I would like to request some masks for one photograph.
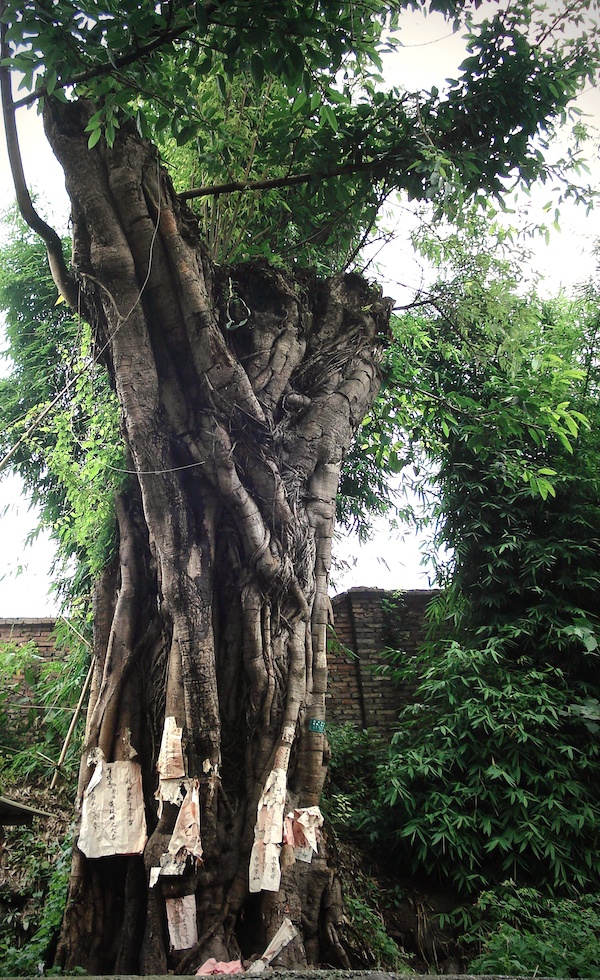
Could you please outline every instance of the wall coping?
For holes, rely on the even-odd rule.
[[[333,604],[348,596],[365,595],[384,595],[429,596],[433,597],[441,592],[439,588],[417,589],[384,589],[377,587],[369,587],[355,586],[341,593],[336,594],[331,600]]]
[[[26,625],[35,624],[52,625],[56,624],[58,617],[0,617],[0,627],[7,625]]]
[[[440,590],[435,588],[425,589],[385,589],[378,587],[356,586],[335,595],[331,600],[334,604],[348,596],[397,594],[412,596],[435,596]],[[37,624],[42,625],[53,625],[57,623],[60,617],[32,617],[0,617],[0,626]]]

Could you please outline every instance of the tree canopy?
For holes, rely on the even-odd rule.
[[[177,185],[184,198],[209,197],[246,188],[250,203],[228,205],[238,226],[223,233],[215,254],[236,255],[269,254],[302,261],[316,257],[309,244],[327,245],[342,264],[356,254],[363,230],[374,222],[378,206],[393,189],[404,189],[410,197],[432,199],[446,212],[458,213],[467,197],[501,193],[508,177],[530,183],[545,173],[544,138],[586,79],[593,78],[598,56],[589,0],[566,5],[492,4],[482,8],[481,0],[447,0],[388,2],[273,4],[243,0],[226,4],[208,2],[143,4],[3,3],[3,63],[20,77],[15,106],[54,100],[90,99],[94,104],[86,125],[91,149],[102,139],[112,146],[119,127],[132,118],[141,134],[188,149],[186,166],[176,157]],[[444,15],[457,28],[464,25],[468,55],[443,91],[414,92],[385,88],[381,57],[392,49],[402,58],[401,11],[420,9]],[[267,194],[259,209],[253,186]],[[347,247],[340,247],[340,229]],[[10,96],[4,102],[10,115]]]

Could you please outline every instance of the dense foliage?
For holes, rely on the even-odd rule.
[[[359,5],[328,2],[284,4],[239,0],[226,6],[211,2],[158,4],[151,8],[135,3],[76,4],[61,0],[47,9],[36,3],[5,2],[6,42],[12,46],[10,66],[22,73],[23,105],[47,98],[87,97],[99,105],[88,125],[90,147],[105,137],[110,144],[124,119],[134,117],[143,135],[167,135],[179,145],[196,145],[200,157],[195,174],[199,182],[244,183],[253,178],[339,175],[343,180],[312,180],[300,209],[326,213],[325,236],[334,243],[333,226],[340,216],[354,219],[387,188],[404,187],[412,197],[431,197],[459,210],[461,193],[501,193],[503,180],[517,169],[528,184],[546,171],[542,149],[531,138],[540,127],[546,133],[554,116],[566,107],[584,78],[592,77],[598,50],[589,28],[590,0],[577,0],[560,9],[523,3],[491,10],[489,16],[475,17],[481,0],[409,0],[390,3],[374,0]],[[404,9],[435,11],[467,27],[468,56],[443,93],[435,89],[418,96],[375,86],[384,48],[395,44]],[[260,129],[247,154],[248,135],[258,112]],[[207,78],[223,101],[204,98]],[[231,129],[230,110],[244,122]],[[576,30],[564,33],[565,17]],[[296,231],[293,220],[288,231],[293,241]]]
[[[600,868],[597,852],[597,785],[600,769],[599,749],[578,712],[586,703],[566,681],[562,670],[537,667],[531,657],[520,656],[516,664],[490,640],[476,648],[441,643],[419,658],[416,703],[402,713],[388,760],[377,773],[380,808],[390,810],[385,837],[393,836],[400,866],[453,885],[462,896],[507,879],[548,889],[586,888],[597,884]]]
[[[517,888],[511,883],[493,892],[484,892],[479,898],[474,918],[477,924],[471,931],[470,938],[478,944],[480,951],[469,967],[478,973],[517,973],[533,977],[541,973],[556,977],[593,977],[596,972],[600,950],[600,899],[598,895],[582,895],[576,899],[562,898],[554,899],[543,895],[534,888]]]
[[[62,780],[72,780],[77,770],[82,730],[82,719],[67,745],[68,752],[59,768],[58,762],[68,734],[87,670],[89,651],[65,621],[57,629],[57,651],[54,657],[41,656],[33,641],[21,645],[13,641],[0,645],[0,729],[2,733],[0,744],[0,785],[19,780],[29,784],[49,781],[58,769]]]
[[[70,827],[72,800],[79,764],[85,716],[77,707],[85,682],[89,657],[88,645],[68,621],[61,620],[55,629],[56,653],[55,657],[43,656],[32,642],[20,645],[14,641],[0,646],[0,790],[7,796],[42,810],[47,816],[35,819],[31,827],[18,826],[4,828],[0,882],[0,976],[36,975],[51,962],[65,903],[73,833]]]
[[[12,468],[21,476],[30,499],[40,508],[40,528],[51,534],[57,546],[55,586],[88,635],[91,625],[89,603],[91,585],[114,551],[115,528],[113,495],[127,477],[115,396],[109,388],[106,372],[97,362],[91,347],[89,326],[77,318],[57,298],[56,288],[46,266],[44,245],[12,211],[6,218],[0,253],[0,309],[4,317],[5,344],[2,356],[5,362],[0,383],[0,454],[10,454]]]
[[[446,549],[442,574],[446,587],[433,609],[430,639],[413,664],[400,651],[392,656],[392,676],[415,675],[420,681],[414,703],[403,712],[388,763],[379,771],[380,803],[393,815],[400,855],[411,867],[453,882],[463,895],[510,877],[522,884],[560,888],[597,886],[600,868],[597,858],[597,789],[599,760],[596,739],[598,712],[597,663],[600,487],[597,460],[597,312],[592,299],[544,301],[516,292],[514,270],[481,251],[465,256],[455,235],[448,238],[439,257],[459,272],[441,284],[431,310],[407,325],[425,353],[414,368],[414,380],[424,395],[412,434],[427,452],[434,489],[438,544]]]
[[[3,913],[0,929],[0,976],[34,976],[43,971],[52,973],[48,966],[53,954],[66,898],[73,833],[67,831],[68,796],[62,793],[58,799],[54,793],[54,804],[48,796],[38,793],[35,798],[37,804],[53,810],[53,819],[42,828],[12,828],[6,832],[6,852],[3,859],[3,880],[0,886],[0,907]]]

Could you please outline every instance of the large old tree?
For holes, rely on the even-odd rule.
[[[94,667],[79,790],[83,815],[57,961],[65,967],[83,966],[90,973],[165,973],[170,966],[189,972],[211,956],[224,961],[261,952],[287,917],[297,930],[282,956],[289,965],[345,961],[337,930],[340,912],[335,882],[318,829],[327,751],[325,730],[327,591],[335,502],[342,461],[378,390],[378,360],[387,340],[390,305],[378,289],[347,269],[386,194],[397,188],[454,212],[472,196],[501,192],[505,180],[520,176],[530,182],[545,170],[538,137],[569,102],[597,62],[583,40],[559,33],[565,13],[554,4],[532,24],[528,4],[487,4],[479,26],[471,26],[469,55],[444,93],[386,92],[374,74],[381,38],[397,28],[401,8],[431,8],[457,20],[476,14],[479,0],[360,0],[221,0],[155,3],[42,0],[20,3],[2,3],[2,93],[7,140],[21,212],[47,244],[52,272],[63,299],[91,325],[96,360],[105,366],[120,408],[128,478],[114,503],[119,544],[95,586]],[[66,264],[57,235],[37,216],[25,188],[14,122],[15,105],[42,105],[46,134],[64,170],[72,210],[73,256]],[[576,21],[590,3],[570,1],[564,8]],[[305,265],[317,258],[334,275],[322,278]]]

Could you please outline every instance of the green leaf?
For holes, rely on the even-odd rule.
[[[304,92],[300,92],[295,98],[291,108],[292,113],[297,113],[301,111],[308,102],[308,97]]]
[[[88,149],[92,149],[99,141],[102,135],[102,130],[99,126],[91,132],[88,141]]]
[[[251,57],[250,65],[252,78],[257,88],[261,88],[263,84],[265,76],[265,68],[263,60],[258,54],[254,53]]]
[[[216,77],[217,86],[222,99],[227,102],[228,94],[228,90],[227,81],[225,77],[222,73],[218,73]]]
[[[301,48],[297,45],[293,43],[289,43],[286,52],[286,59],[288,70],[291,68],[290,76],[295,79],[300,77],[304,69],[304,57]]]
[[[49,69],[45,75],[45,82],[46,90],[48,95],[52,95],[56,88],[57,82],[57,72],[53,69]]]
[[[320,109],[320,118],[321,122],[329,126],[334,132],[338,132],[338,124],[336,116],[334,112],[330,106],[323,104]]]
[[[206,31],[208,24],[208,14],[204,0],[195,0],[194,5],[194,16],[199,29],[202,32]]]

